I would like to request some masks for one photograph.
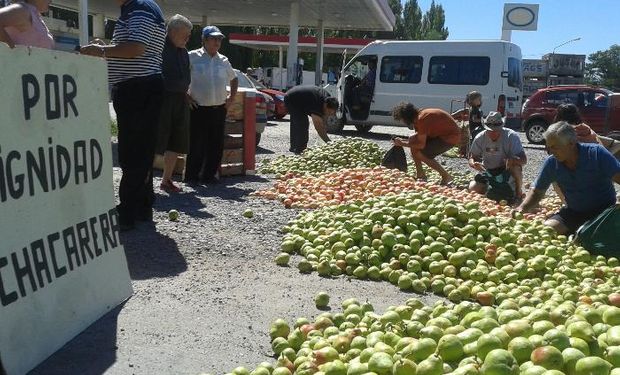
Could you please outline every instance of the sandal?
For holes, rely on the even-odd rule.
[[[178,193],[182,191],[182,189],[174,184],[172,181],[168,181],[170,182],[162,182],[160,185],[160,189],[168,193]]]

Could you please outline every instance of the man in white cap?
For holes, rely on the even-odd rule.
[[[191,111],[189,152],[186,165],[185,178],[185,183],[217,183],[218,179],[216,174],[221,162],[223,151],[225,135],[225,120],[227,110],[237,92],[238,80],[234,71],[227,57],[218,53],[224,36],[217,26],[206,26],[202,31],[203,47],[189,52],[191,76],[191,82],[189,88]],[[227,91],[226,85],[230,85],[230,96]]]
[[[527,160],[521,141],[517,133],[504,127],[504,120],[499,112],[490,112],[484,120],[484,131],[478,134],[473,141],[470,151],[469,166],[480,172],[470,184],[469,189],[478,193],[487,195],[491,200],[511,202],[518,201],[522,198],[522,167],[526,164]]]

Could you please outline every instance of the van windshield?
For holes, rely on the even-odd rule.
[[[374,55],[366,55],[364,56],[360,56],[349,62],[346,67],[344,71],[344,75],[352,75],[361,79],[366,76],[369,70],[368,62],[372,60],[376,62],[378,56]]]
[[[522,75],[522,67],[521,60],[514,58],[508,58],[508,86],[512,87],[521,88],[523,80]]]

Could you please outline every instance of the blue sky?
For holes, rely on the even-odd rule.
[[[581,37],[579,41],[572,42],[556,49],[556,53],[579,54],[588,55],[600,50],[605,50],[614,44],[620,44],[620,0],[547,0],[525,1],[507,1],[511,3],[527,3],[540,4],[537,31],[512,31],[512,42],[521,47],[523,58],[539,58],[543,55],[552,51],[554,47],[574,38]],[[500,39],[502,20],[504,1],[496,0],[435,0],[444,8],[449,35],[448,39]],[[430,6],[432,0],[417,0],[420,7],[424,13]]]

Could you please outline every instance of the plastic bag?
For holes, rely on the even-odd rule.
[[[620,256],[620,205],[614,205],[604,211],[597,217],[583,224],[577,231],[575,238],[578,243],[593,254],[598,255],[602,255],[608,257],[616,257]]]
[[[407,162],[405,152],[402,146],[394,146],[387,151],[385,155],[381,164],[383,166],[390,169],[397,169],[403,172],[407,172]]]
[[[511,185],[510,186],[511,173],[505,169],[489,171],[488,170],[475,176],[475,182],[486,184],[488,185],[486,193],[486,197],[497,202],[504,200],[511,204],[515,199],[515,193]]]

